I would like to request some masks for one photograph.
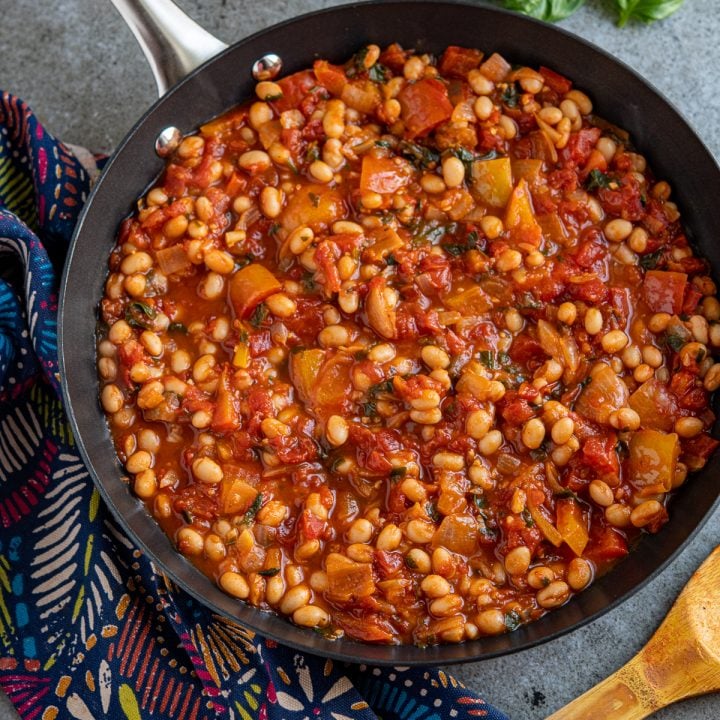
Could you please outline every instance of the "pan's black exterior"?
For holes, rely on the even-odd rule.
[[[359,644],[346,639],[333,642],[234,600],[194,569],[176,550],[136,498],[129,492],[98,402],[94,347],[97,303],[102,294],[108,255],[114,243],[119,221],[132,210],[134,201],[162,169],[152,149],[158,132],[171,124],[186,132],[252,94],[254,83],[249,72],[253,61],[269,51],[281,55],[286,73],[308,67],[316,56],[340,61],[369,41],[383,46],[392,42],[434,53],[453,43],[500,52],[512,61],[536,66],[544,63],[571,78],[592,96],[598,114],[630,131],[636,147],[647,156],[659,177],[669,178],[689,232],[702,253],[711,262],[715,277],[720,277],[720,245],[715,241],[720,223],[720,172],[709,152],[675,110],[630,69],[585,42],[550,26],[493,8],[444,2],[390,2],[349,5],[314,13],[274,27],[236,44],[190,75],[154,105],[129,134],[105,170],[80,219],[68,259],[61,296],[60,323],[60,360],[66,408],[82,455],[104,499],[129,534],[182,587],[209,606],[266,636],[298,648],[347,661],[389,664],[437,664],[477,660],[530,647],[580,626],[619,603],[666,566],[709,516],[718,499],[719,456],[685,486],[673,502],[672,519],[657,536],[644,536],[636,551],[569,604],[533,624],[508,635],[462,644],[423,649],[411,646],[379,647]]]

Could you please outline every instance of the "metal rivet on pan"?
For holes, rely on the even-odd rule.
[[[277,55],[273,53],[268,53],[256,61],[252,67],[252,75],[257,81],[262,81],[274,79],[280,72],[282,68],[282,59]]]
[[[171,126],[162,130],[159,134],[155,142],[155,150],[157,155],[162,158],[166,157],[176,149],[180,143],[183,137],[182,133],[177,127]]]

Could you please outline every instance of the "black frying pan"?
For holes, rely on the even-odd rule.
[[[631,132],[634,142],[660,177],[670,178],[690,236],[720,278],[720,246],[714,242],[720,222],[720,171],[706,148],[671,105],[629,68],[587,43],[556,28],[494,8],[450,2],[361,3],[313,13],[273,27],[235,44],[191,73],[158,101],[129,133],[106,168],[79,221],[67,261],[61,295],[59,345],[64,396],[70,421],[81,453],[102,496],[125,530],[176,583],[214,610],[287,645],[337,659],[382,664],[437,664],[478,660],[527,648],[579,627],[620,603],[664,568],[699,529],[717,504],[720,454],[686,484],[675,498],[670,522],[655,536],[644,536],[633,553],[608,574],[562,608],[511,634],[466,643],[421,649],[413,646],[374,647],[345,639],[332,641],[230,598],[186,561],[176,550],[139,501],[129,491],[98,401],[94,343],[98,299],[102,296],[108,256],[114,244],[119,221],[130,212],[136,199],[163,168],[153,149],[160,131],[171,125],[187,132],[253,94],[252,64],[269,51],[281,56],[287,74],[310,66],[317,56],[340,62],[369,41],[383,46],[395,41],[425,52],[438,52],[451,43],[499,52],[514,62],[536,66],[544,64],[565,75],[590,94],[598,114]]]

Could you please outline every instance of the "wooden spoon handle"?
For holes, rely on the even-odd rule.
[[[646,684],[642,677],[640,656],[636,656],[612,675],[582,695],[547,718],[547,720],[627,720],[640,720],[647,717],[661,707],[652,693],[648,693]]]

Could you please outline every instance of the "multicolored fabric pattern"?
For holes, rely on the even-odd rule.
[[[213,613],[173,586],[127,538],[104,507],[79,456],[59,399],[56,329],[58,283],[65,252],[96,167],[81,165],[71,150],[46,132],[25,103],[7,93],[0,98],[0,685],[26,720],[62,718],[172,718],[176,720],[211,718],[273,719],[330,718],[337,720],[475,718],[498,720],[506,717],[438,669],[376,668],[345,666],[276,645]]]

